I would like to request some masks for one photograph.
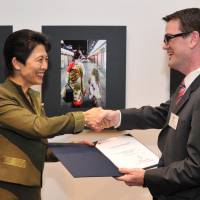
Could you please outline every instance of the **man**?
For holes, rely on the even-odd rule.
[[[127,109],[114,111],[110,110],[105,111],[105,115],[104,124],[108,127],[114,126],[119,128],[119,130],[130,129],[135,129],[162,128],[158,140],[158,146],[162,154],[158,164],[158,168],[146,170],[140,169],[119,169],[124,175],[117,179],[123,181],[130,186],[141,186],[148,187],[155,200],[179,200],[188,199],[195,200],[200,199],[200,111],[200,8],[192,8],[178,11],[163,18],[166,22],[166,26],[163,49],[167,51],[168,57],[168,64],[171,69],[177,70],[185,75],[183,88],[178,88],[170,100],[162,104],[158,107],[145,106],[139,109]]]
[[[85,112],[75,112],[67,113],[61,116],[47,117],[44,112],[41,102],[40,94],[31,88],[32,85],[41,85],[45,72],[48,68],[48,52],[50,49],[50,45],[45,35],[34,31],[25,29],[14,32],[7,38],[4,47],[4,54],[6,66],[9,74],[6,81],[0,85],[0,199],[5,200],[15,199],[20,200],[41,200],[40,194],[42,183],[42,174],[45,160],[54,161],[58,160],[46,149],[48,148],[46,139],[57,135],[68,134],[75,134],[81,132],[85,125],[94,128],[98,125],[96,121],[96,116],[102,109],[95,108]]]

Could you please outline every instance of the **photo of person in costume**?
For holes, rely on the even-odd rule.
[[[85,94],[84,83],[83,78],[85,73],[84,66],[78,59],[79,59],[80,53],[77,51],[76,53],[75,51],[72,62],[70,62],[67,68],[66,73],[66,84],[68,84],[73,90],[73,97],[72,106],[76,107],[80,107],[83,103],[83,98]]]
[[[101,98],[101,96],[99,88],[100,81],[99,72],[96,68],[93,68],[91,75],[88,81],[89,85],[89,98],[92,102],[94,106],[96,106],[100,103],[98,103]]]
[[[90,108],[95,106],[106,107],[106,54],[107,44],[106,40],[61,40],[61,104],[70,108]]]

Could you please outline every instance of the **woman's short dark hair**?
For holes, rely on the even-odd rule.
[[[3,51],[5,62],[8,72],[9,75],[13,74],[13,68],[12,61],[13,57],[16,57],[17,60],[22,63],[25,64],[28,58],[35,47],[40,44],[44,45],[45,48],[47,52],[49,52],[51,48],[51,46],[46,36],[43,34],[42,33],[26,29],[24,29],[15,32],[9,35],[5,42]]]

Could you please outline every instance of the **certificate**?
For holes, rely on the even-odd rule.
[[[124,135],[116,137],[97,142],[96,148],[98,149],[110,160],[119,168],[144,168],[144,169],[156,166],[158,163],[159,159],[157,155],[156,155],[145,146],[132,136],[128,135]]]
[[[72,175],[74,177],[106,177],[111,176],[115,177],[123,175],[119,172],[118,168],[143,168],[145,169],[157,166],[158,160],[159,160],[157,156],[141,143],[133,137],[129,135],[122,135],[124,136],[115,137],[97,142],[96,146],[92,147],[84,144],[74,143],[50,143],[49,146],[55,155]]]

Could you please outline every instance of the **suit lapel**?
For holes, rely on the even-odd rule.
[[[29,110],[31,110],[34,114],[35,112],[35,108],[33,108],[33,107],[26,97],[23,91],[22,90],[21,86],[16,84],[16,83],[13,82],[8,79],[7,79],[5,84],[8,85],[9,89],[10,87],[10,91],[14,91],[11,93],[13,93],[20,103],[25,104],[23,105],[29,108]]]
[[[175,99],[174,97],[172,104],[173,102],[173,108],[172,110],[175,114],[179,112],[183,107],[189,99],[191,94],[200,86],[200,74],[192,83],[189,87],[184,95],[181,99],[176,105],[175,100]],[[177,95],[177,91],[176,90],[176,94],[175,96]]]
[[[39,109],[39,102],[38,104],[39,101],[36,95],[34,95],[34,93],[30,88],[29,93],[29,95],[32,101],[32,107],[34,110],[36,114],[40,114]]]
[[[175,114],[179,112],[181,108],[185,105],[185,103],[189,100],[191,92],[190,88],[188,88],[186,92],[179,102],[176,104],[175,100],[174,102],[173,111]]]

